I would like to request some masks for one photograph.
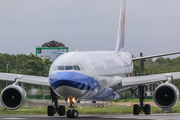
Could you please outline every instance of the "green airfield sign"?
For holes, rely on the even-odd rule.
[[[50,61],[53,61],[62,54],[63,54],[67,52],[68,52],[68,47],[37,47],[36,50],[36,56],[41,57],[43,59],[50,59]]]

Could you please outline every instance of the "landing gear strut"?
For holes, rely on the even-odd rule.
[[[144,106],[144,89],[145,85],[139,85],[141,86],[137,86],[139,87],[135,89],[135,90],[131,90],[132,93],[139,98],[140,102],[140,105],[136,104],[134,104],[133,109],[133,114],[135,115],[139,115],[140,112],[144,112],[146,116],[147,115],[150,115],[151,110],[151,106],[149,104],[145,104]],[[139,93],[139,95],[138,95],[134,92],[136,89],[138,89]]]
[[[61,116],[65,116],[65,106],[61,105],[62,106],[58,106],[58,101],[59,97],[55,94],[51,88],[50,89],[50,93],[52,101],[52,104],[54,101],[54,106],[48,106],[47,111],[48,116],[54,116],[55,113],[58,113],[60,117]]]
[[[70,104],[69,108],[70,108],[66,113],[67,118],[77,118],[79,114],[77,110],[75,110],[75,98],[73,96],[69,96],[66,100],[66,102],[69,102]]]

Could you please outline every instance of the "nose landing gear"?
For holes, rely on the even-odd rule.
[[[53,104],[54,102],[54,106],[48,106],[47,111],[48,116],[54,116],[55,113],[58,113],[60,117],[61,116],[65,116],[65,110],[66,112],[65,107],[64,105],[58,105],[58,101],[59,97],[55,94],[51,88],[50,89],[50,93],[52,101]],[[69,108],[71,109],[67,110],[66,114],[67,118],[77,118],[79,114],[77,110],[75,110],[75,108],[76,98],[72,96],[68,96],[65,100],[68,105],[69,103]]]
[[[69,109],[66,114],[67,118],[77,118],[79,113],[78,112],[77,110],[71,109],[73,110]]]
[[[67,118],[77,118],[79,114],[77,110],[75,110],[76,105],[75,107],[75,101],[76,101],[74,97],[71,96],[66,99],[67,104],[69,101],[70,105],[69,108],[70,108],[66,113]]]

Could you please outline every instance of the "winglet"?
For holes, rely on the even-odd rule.
[[[122,0],[121,3],[120,13],[119,20],[118,30],[117,41],[116,47],[115,51],[124,51],[125,50],[124,47],[124,43],[125,29],[125,0]]]

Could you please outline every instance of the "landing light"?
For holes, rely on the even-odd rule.
[[[73,97],[72,101],[75,102],[75,99]]]
[[[67,98],[67,102],[71,102],[75,103],[76,99],[75,101],[75,98]]]

